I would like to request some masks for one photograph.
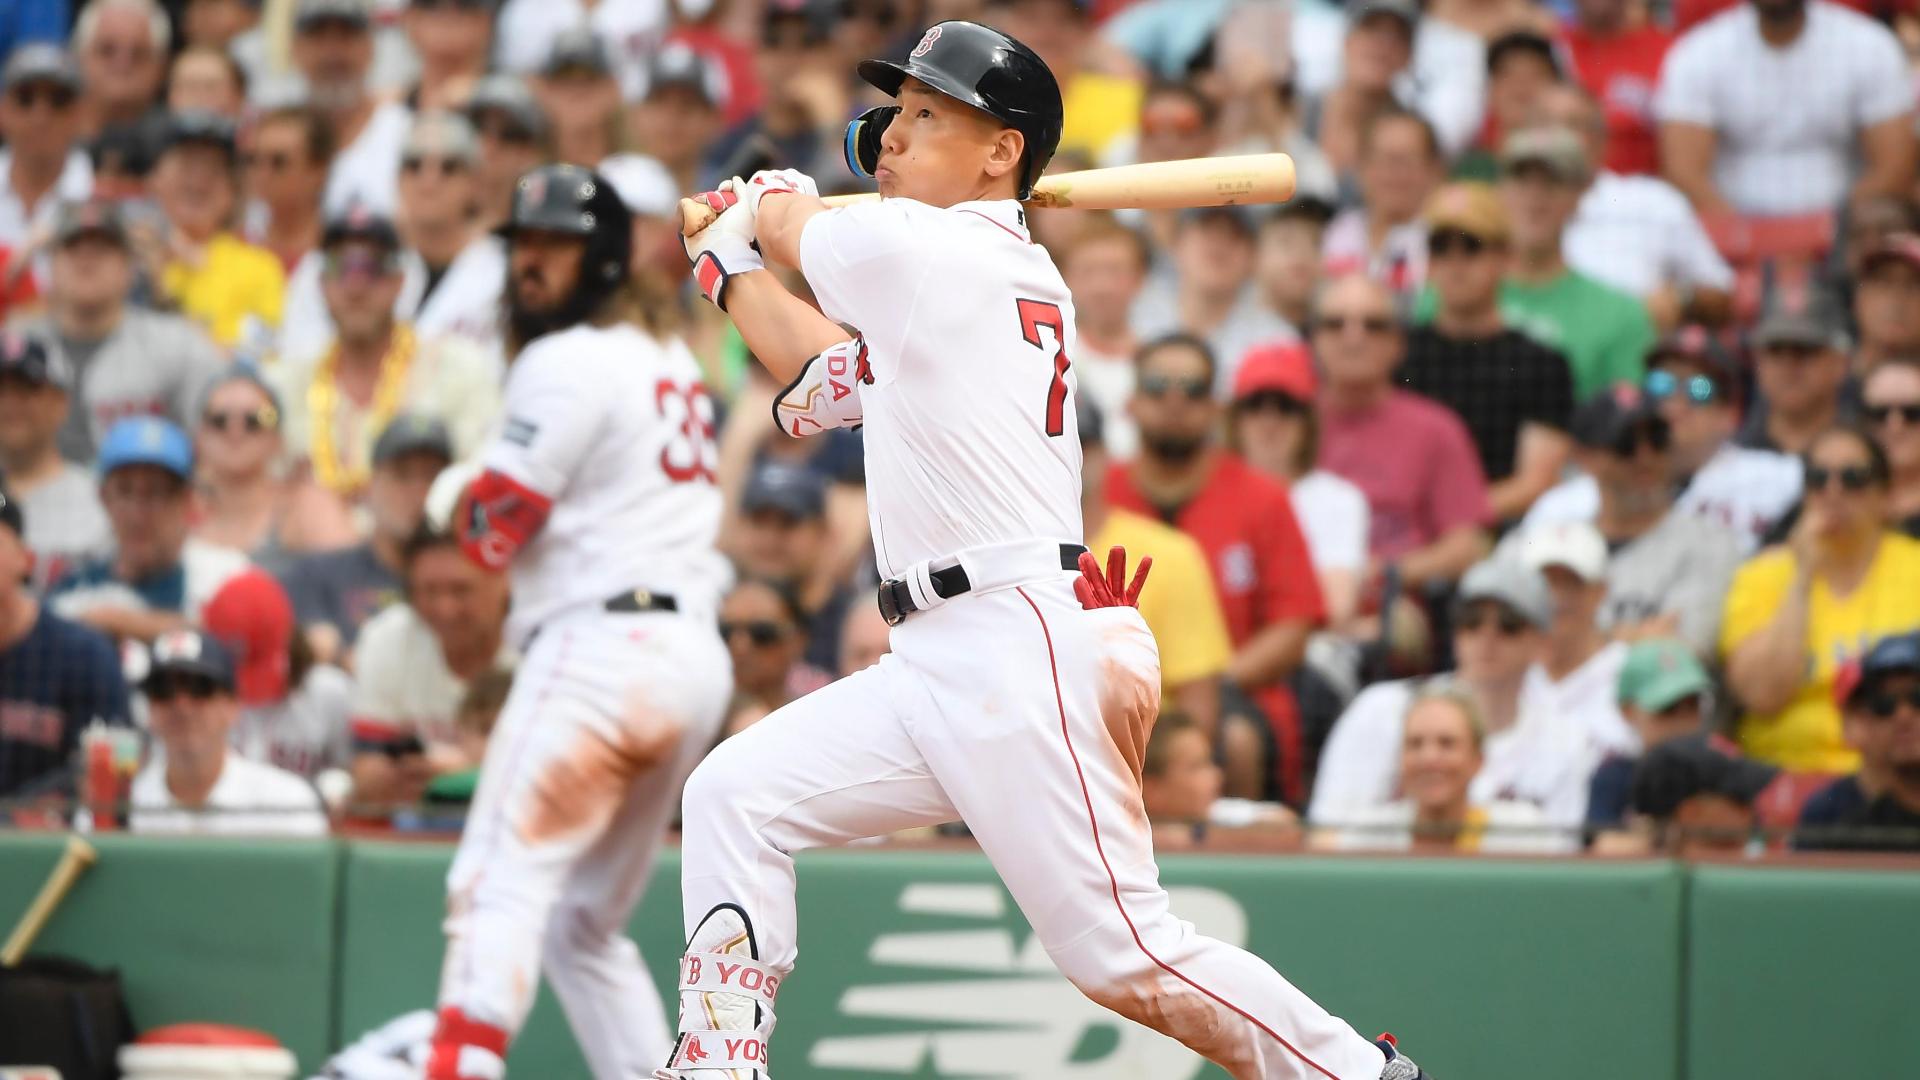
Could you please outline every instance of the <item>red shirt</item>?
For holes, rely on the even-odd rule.
[[[1605,168],[1619,174],[1658,174],[1659,156],[1653,102],[1665,53],[1674,40],[1672,34],[1654,27],[1644,27],[1612,35],[1599,36],[1578,26],[1566,26],[1562,34],[1578,81],[1603,106],[1608,132]]]
[[[1365,494],[1371,511],[1370,548],[1373,557],[1389,561],[1428,545],[1460,525],[1489,525],[1493,516],[1481,462],[1462,419],[1446,406],[1410,391],[1394,389],[1377,407],[1357,412],[1341,412],[1323,397],[1319,407],[1321,426],[1319,466],[1354,483]]]

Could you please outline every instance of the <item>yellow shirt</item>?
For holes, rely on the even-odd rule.
[[[1807,645],[1812,669],[1787,707],[1775,714],[1745,714],[1739,723],[1739,740],[1747,754],[1790,770],[1842,774],[1858,768],[1858,756],[1842,739],[1839,711],[1832,698],[1836,668],[1883,637],[1920,627],[1920,541],[1888,533],[1863,583],[1845,598],[1837,597],[1817,578],[1810,590]],[[1795,558],[1786,548],[1771,548],[1741,566],[1728,593],[1722,629],[1721,652],[1728,654],[1773,618],[1787,594],[1795,572]]]
[[[1145,89],[1139,82],[1109,75],[1086,72],[1077,75],[1068,83],[1063,96],[1063,129],[1059,149],[1084,151],[1099,165],[1101,156],[1115,139],[1134,130],[1137,124]]]
[[[1206,557],[1197,542],[1180,531],[1146,517],[1117,508],[1110,510],[1101,529],[1088,546],[1104,567],[1107,552],[1115,545],[1126,548],[1130,574],[1143,554],[1154,560],[1138,607],[1159,645],[1163,682],[1167,688],[1222,675],[1231,657],[1231,644]]]
[[[207,243],[197,266],[178,260],[165,267],[163,285],[184,313],[202,325],[220,346],[231,348],[239,341],[250,315],[270,330],[279,327],[286,284],[282,263],[265,249],[247,243],[230,233],[221,233]]]

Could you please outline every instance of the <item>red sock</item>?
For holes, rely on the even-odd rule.
[[[425,1080],[470,1080],[459,1072],[460,1051],[463,1047],[471,1046],[489,1051],[497,1057],[504,1059],[509,1038],[505,1030],[496,1026],[473,1021],[456,1007],[448,1006],[440,1011],[425,1072]]]

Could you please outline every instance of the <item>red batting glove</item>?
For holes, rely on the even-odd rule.
[[[1074,584],[1076,594],[1086,610],[1110,607],[1137,607],[1139,597],[1152,564],[1151,556],[1142,556],[1130,585],[1126,575],[1126,553],[1124,547],[1114,546],[1109,552],[1107,566],[1104,573],[1092,553],[1083,551],[1078,560],[1081,576]]]

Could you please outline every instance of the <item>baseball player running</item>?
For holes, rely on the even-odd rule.
[[[719,729],[731,681],[729,656],[715,629],[716,602],[729,574],[714,545],[723,507],[714,476],[713,411],[692,354],[626,320],[631,233],[628,212],[612,187],[592,171],[565,165],[538,168],[519,180],[505,234],[509,252],[509,332],[516,355],[507,374],[503,422],[452,517],[461,545],[481,566],[510,572],[514,601],[508,631],[524,657],[483,763],[478,791],[449,879],[447,942],[428,1080],[499,1080],[508,1043],[525,1018],[544,969],[598,1080],[644,1076],[668,1053],[672,1042],[658,993],[625,931],[682,783]]]
[[[721,216],[687,243],[697,280],[776,377],[792,383],[773,406],[776,424],[795,436],[863,423],[870,519],[893,651],[878,664],[809,695],[723,743],[690,777],[683,808],[683,899],[690,942],[680,968],[680,1034],[661,1080],[765,1080],[778,989],[796,960],[793,852],[958,818],[966,821],[1059,969],[1092,1000],[1178,1039],[1238,1077],[1414,1080],[1424,1074],[1386,1041],[1365,1040],[1253,955],[1202,936],[1171,914],[1157,874],[1139,786],[1142,750],[1158,708],[1158,649],[1118,579],[1073,573],[1082,552],[1073,303],[1046,251],[1032,242],[1020,203],[1055,151],[1063,110],[1054,76],[1028,47],[988,27],[951,20],[931,27],[903,62],[864,61],[858,73],[898,102],[860,117],[847,132],[850,164],[877,177],[882,201],[828,210],[804,174],[772,171],[701,196]],[[826,317],[785,291],[760,258],[800,269]]]

